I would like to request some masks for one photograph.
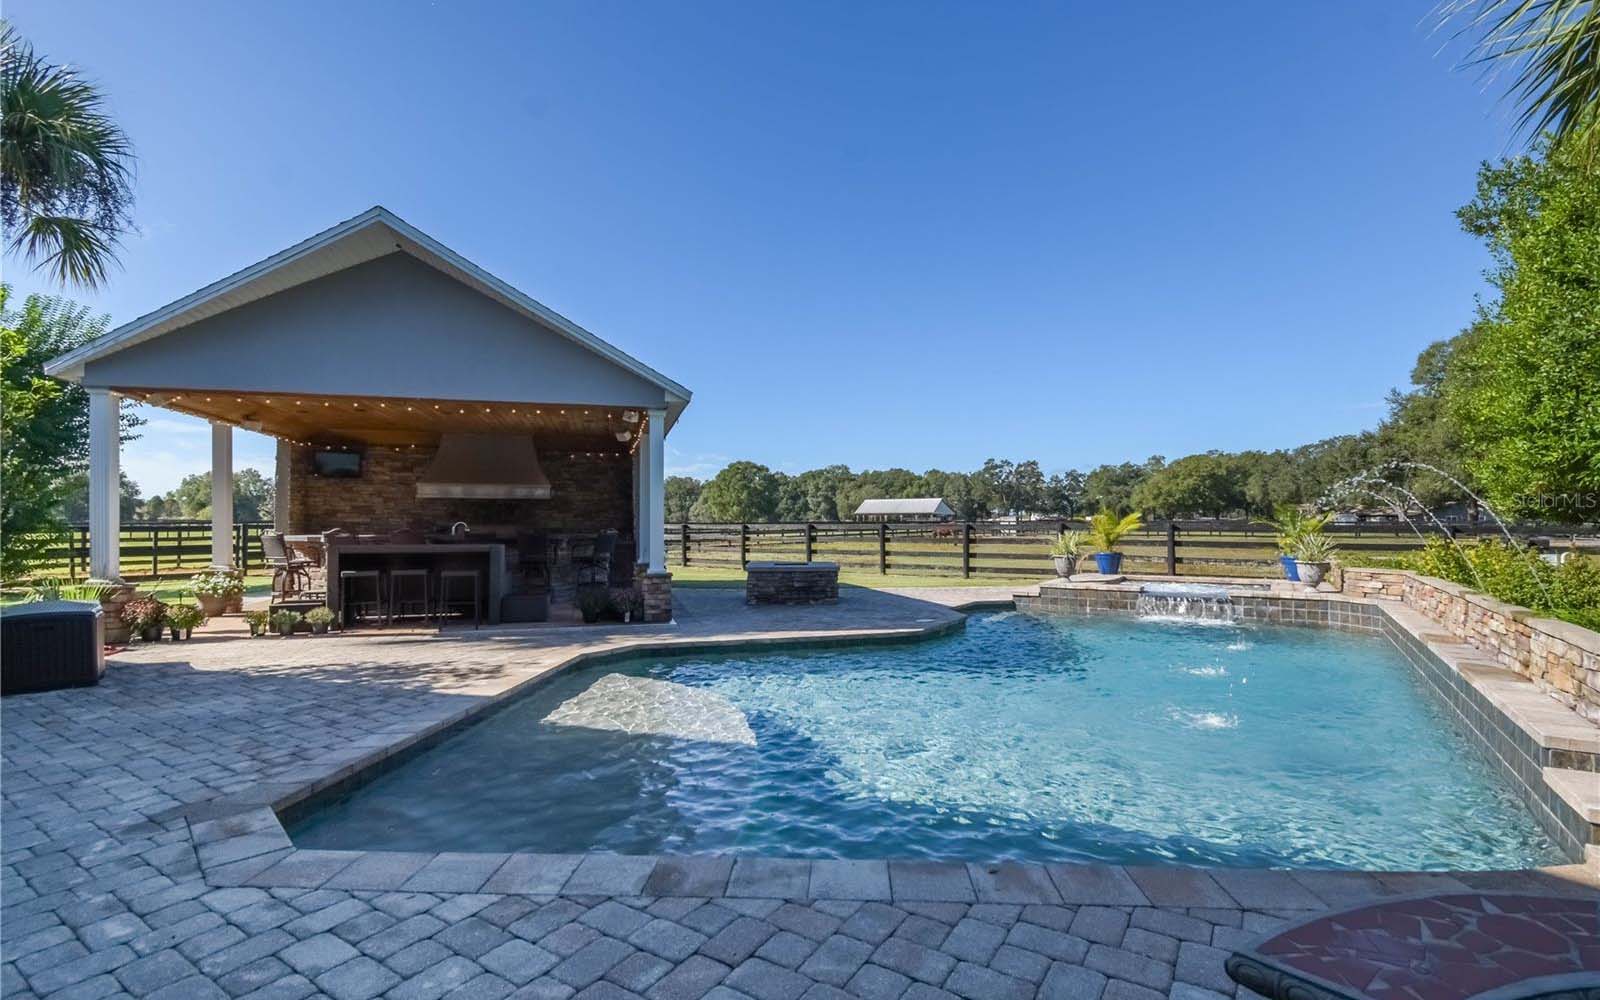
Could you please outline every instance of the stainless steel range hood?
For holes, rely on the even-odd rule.
[[[437,452],[417,483],[416,493],[419,498],[514,499],[549,499],[552,494],[550,482],[540,466],[532,437],[524,435],[495,434],[446,433],[441,438]]]

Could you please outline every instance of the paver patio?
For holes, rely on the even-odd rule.
[[[255,831],[223,802],[334,779],[356,761],[449,723],[578,655],[649,643],[848,641],[957,627],[950,605],[1009,596],[964,588],[901,594],[849,589],[836,607],[747,609],[738,590],[679,590],[676,625],[627,628],[380,634],[248,641],[217,637],[121,652],[100,687],[7,698],[0,706],[5,754],[0,989],[6,997],[218,997],[430,1000],[434,998],[805,998],[1181,998],[1193,1000],[1236,995],[1221,963],[1234,945],[1291,921],[1356,899],[1425,889],[1582,887],[1594,874],[1578,867],[1531,873],[1424,875],[1258,873],[1250,877],[1105,866],[943,865],[724,859],[365,854],[304,851],[287,856],[270,826]],[[255,860],[282,868],[270,888],[215,876],[218,866]],[[480,890],[453,891],[471,872]],[[635,889],[608,895],[620,877]]]

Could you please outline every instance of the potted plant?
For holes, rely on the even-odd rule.
[[[122,621],[145,642],[159,641],[168,606],[152,596],[134,598],[125,604],[121,612]]]
[[[326,634],[335,618],[334,612],[325,606],[313,608],[304,614],[304,619],[309,625],[312,633],[317,635]]]
[[[244,612],[243,616],[250,630],[250,636],[255,637],[263,635],[267,630],[270,616],[268,611],[259,609]]]
[[[269,621],[273,629],[282,637],[290,637],[303,616],[297,612],[286,610],[280,610],[271,614]]]
[[[611,597],[604,587],[592,586],[581,589],[576,596],[576,601],[584,623],[591,624],[598,622],[612,607]]]
[[[1051,546],[1050,551],[1058,578],[1068,578],[1075,572],[1084,544],[1084,533],[1076,530],[1062,532]]]
[[[1299,581],[1314,589],[1321,583],[1330,565],[1337,546],[1331,538],[1319,529],[1304,534],[1295,542],[1295,565]]]
[[[191,588],[207,617],[215,617],[226,612],[229,603],[235,599],[241,600],[245,589],[242,572],[231,569],[211,569],[198,574],[191,581]]]
[[[187,640],[191,635],[193,629],[204,623],[208,616],[200,606],[189,604],[179,604],[169,607],[165,620],[171,629],[173,640]]]
[[[1300,538],[1309,533],[1321,533],[1332,518],[1332,514],[1306,514],[1296,504],[1283,503],[1276,506],[1271,522],[1275,530],[1280,562],[1286,579],[1298,582],[1300,578],[1295,563],[1295,551]]]
[[[1141,514],[1134,512],[1120,518],[1111,510],[1107,507],[1089,519],[1088,541],[1095,550],[1093,554],[1099,573],[1107,575],[1119,573],[1122,555],[1116,548],[1122,539],[1143,526]]]

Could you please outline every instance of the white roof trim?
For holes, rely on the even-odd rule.
[[[45,367],[46,374],[72,381],[82,379],[85,364],[189,324],[201,317],[183,318],[224,295],[244,289],[251,283],[374,225],[384,225],[403,241],[399,249],[443,271],[454,270],[511,307],[661,389],[668,395],[669,410],[681,410],[693,394],[687,389],[489,273],[379,205],[306,240],[111,331],[73,351],[51,360]]]

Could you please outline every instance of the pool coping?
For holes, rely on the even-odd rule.
[[[822,648],[841,645],[919,641],[963,629],[968,611],[1011,608],[1039,596],[1047,585],[1017,592],[1011,602],[979,600],[947,606],[956,616],[927,624],[815,634],[683,638],[661,628],[616,647],[574,650],[568,657],[469,706],[444,713],[420,730],[368,738],[383,742],[331,753],[241,793],[195,803],[183,811],[203,877],[210,886],[549,895],[823,899],[899,902],[1029,903],[1269,908],[1288,909],[1342,905],[1353,899],[1406,892],[1498,888],[1597,892],[1595,866],[1560,865],[1537,869],[1460,872],[1389,872],[1055,863],[900,860],[807,860],[730,854],[658,855],[355,851],[296,848],[281,817],[395,766],[574,668],[605,661],[647,655],[686,655],[742,649]]]

